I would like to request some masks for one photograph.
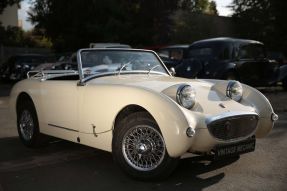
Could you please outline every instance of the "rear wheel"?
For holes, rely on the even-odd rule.
[[[135,178],[143,180],[160,179],[165,178],[170,175],[177,165],[178,159],[172,158],[168,155],[163,137],[156,123],[152,117],[146,112],[137,112],[129,115],[117,124],[114,135],[113,142],[113,155],[115,160],[124,171],[129,175]]]
[[[17,128],[19,137],[23,144],[27,146],[28,147],[37,147],[43,145],[44,141],[44,137],[40,134],[38,120],[36,112],[34,105],[32,101],[28,99],[26,99],[19,103],[17,110]]]

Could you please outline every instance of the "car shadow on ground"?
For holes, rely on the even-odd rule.
[[[135,180],[125,175],[115,164],[110,153],[64,141],[54,141],[44,148],[36,149],[25,148],[17,138],[0,139],[0,149],[2,153],[0,157],[0,183],[4,190],[34,190],[41,187],[41,191],[54,189],[55,190],[94,190],[94,188],[104,189],[131,190],[145,190],[149,189],[158,190],[191,190],[201,190],[212,185],[217,183],[224,178],[225,174],[217,170],[238,160],[238,158],[232,158],[219,161],[210,161],[205,157],[195,157],[181,160],[179,166],[175,171],[168,179],[161,181],[144,182]],[[205,175],[206,172],[210,175]]]

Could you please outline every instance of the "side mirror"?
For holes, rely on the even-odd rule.
[[[169,71],[173,77],[174,75],[175,77],[176,71],[175,73],[175,68],[171,67]]]

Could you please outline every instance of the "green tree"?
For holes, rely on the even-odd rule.
[[[174,24],[170,17],[178,10],[185,10],[191,12],[200,12],[213,14],[217,13],[215,4],[211,5],[208,0],[118,0],[87,0],[83,1],[75,0],[35,0],[32,8],[29,14],[30,20],[35,24],[37,29],[42,29],[45,35],[51,39],[55,49],[63,51],[64,50],[71,51],[80,48],[87,47],[92,42],[122,42],[137,46],[144,46],[156,44],[166,44],[171,41],[171,37],[172,29]]]
[[[116,0],[92,0],[80,1],[60,0],[62,1],[54,0],[36,0],[30,13],[30,18],[32,22],[36,24],[36,28],[43,29],[45,35],[50,37],[56,49],[61,50],[74,50],[83,47],[87,47],[90,42],[120,41],[119,36],[121,36],[128,33],[127,29],[129,24],[129,18],[126,18],[125,12],[122,10],[122,6]]]
[[[182,0],[180,1],[179,1],[178,5],[181,9],[182,10],[194,13],[203,13],[213,15],[218,15],[218,13],[216,3],[215,1],[205,0]]]
[[[217,5],[215,1],[211,1],[209,4],[208,10],[208,14],[214,15],[218,15]]]
[[[169,13],[177,9],[177,0],[159,0],[155,1],[151,0],[95,0],[77,1],[63,0],[59,1],[55,0],[36,0],[30,13],[30,19],[36,26],[36,28],[43,28],[46,35],[50,37],[56,49],[61,50],[74,50],[83,47],[87,47],[90,42],[122,42],[129,43],[133,45],[147,45],[155,42],[160,43],[168,39],[169,21]]]
[[[32,47],[47,48],[51,48],[51,43],[49,39],[38,32],[34,30],[25,32],[21,28],[12,26],[9,26],[6,28],[0,26],[0,43],[6,46],[23,47]]]
[[[173,25],[172,26],[171,43],[191,43],[197,40],[219,36],[223,36],[226,34],[221,33],[214,29],[216,22],[217,17],[213,17],[219,14],[217,10],[215,1],[203,0],[182,0],[179,5],[180,9],[175,12],[172,16]]]
[[[234,12],[233,16],[238,24],[238,36],[246,38],[250,38],[262,41],[271,49],[276,50],[281,50],[287,53],[287,27],[285,23],[286,22],[287,14],[286,10],[287,8],[287,1],[279,0],[234,0],[231,6]]]
[[[143,46],[153,44],[163,44],[169,41],[170,34],[171,28],[171,22],[169,17],[174,11],[178,9],[178,0],[156,0],[158,1],[150,0],[144,0],[130,1],[125,5],[126,0],[121,0],[125,7],[131,7],[127,11],[127,17],[131,19],[129,22],[131,26],[130,31],[130,35],[127,41],[134,45]]]

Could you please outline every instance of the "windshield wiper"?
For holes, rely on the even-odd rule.
[[[148,72],[147,74],[149,75],[152,70],[160,66],[161,65],[156,65],[152,67],[151,67]]]
[[[125,68],[127,68],[125,67],[131,63],[131,61],[127,63],[122,66],[119,71],[117,75],[120,75],[121,71]]]

